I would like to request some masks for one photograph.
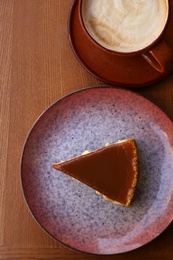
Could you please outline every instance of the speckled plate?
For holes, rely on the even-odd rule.
[[[132,250],[142,246],[156,237],[166,228],[173,218],[173,130],[173,124],[161,110],[145,98],[127,90],[103,86],[105,87],[95,87],[77,91],[57,101],[41,115],[32,128],[26,141],[23,152],[21,166],[21,178],[24,196],[32,214],[41,227],[55,239],[72,248],[85,252],[97,254],[115,254]],[[111,143],[130,137],[135,137],[138,144],[141,164],[141,172],[135,197],[130,208],[119,206],[105,200],[102,196],[96,195],[95,191],[60,172],[51,168],[52,163],[67,159],[79,155],[85,150],[91,150],[103,147],[107,141]]]

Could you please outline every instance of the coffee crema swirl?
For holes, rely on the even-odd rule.
[[[95,41],[107,49],[119,52],[125,53],[138,51],[143,49],[148,46],[158,38],[165,26],[167,20],[168,12],[168,0],[99,0],[83,0],[82,11],[82,15],[84,24],[88,32]]]

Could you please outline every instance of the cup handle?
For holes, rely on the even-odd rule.
[[[160,40],[152,49],[145,53],[141,54],[142,57],[156,70],[161,73],[163,73],[173,67],[173,51],[167,44],[164,40]]]

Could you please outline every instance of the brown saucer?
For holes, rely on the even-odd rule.
[[[87,71],[99,80],[112,85],[118,85],[126,87],[140,87],[155,83],[159,81],[164,78],[173,71],[173,66],[163,73],[162,74],[158,72],[149,65],[141,56],[129,57],[122,57],[115,54],[109,53],[100,48],[93,43],[85,34],[79,20],[78,8],[79,0],[74,0],[71,8],[70,13],[68,24],[69,32],[69,37],[72,48],[77,58]],[[168,24],[166,31],[164,35],[164,39],[173,50],[173,35],[172,31],[173,25],[173,15],[172,11],[173,5],[173,0],[170,0],[170,16]]]

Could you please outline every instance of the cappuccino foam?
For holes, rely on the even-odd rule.
[[[149,45],[157,39],[164,28],[167,20],[168,12],[168,4],[166,0],[83,0],[82,11],[82,15],[85,27],[94,40],[104,47],[110,50],[126,53],[141,50]]]

